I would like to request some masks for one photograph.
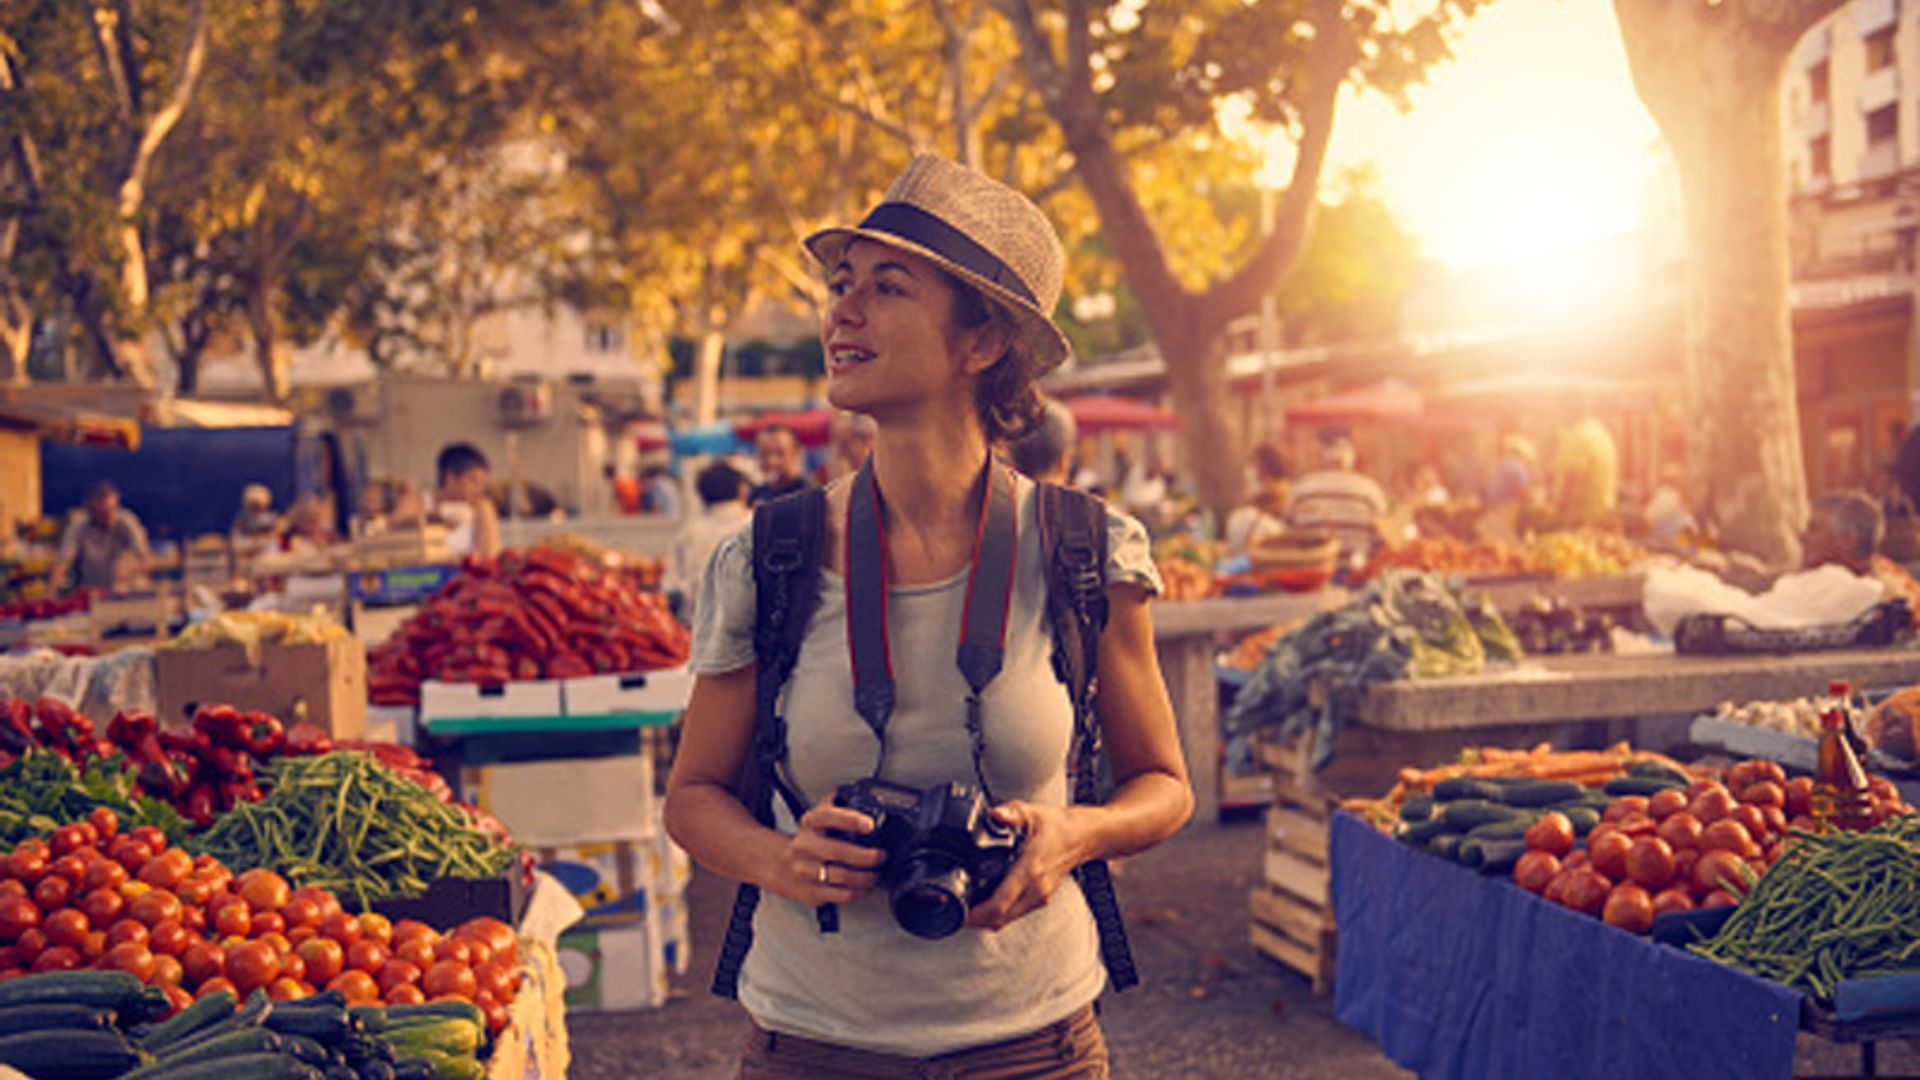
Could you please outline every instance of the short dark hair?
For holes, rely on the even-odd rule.
[[[439,454],[437,460],[437,476],[443,479],[449,475],[456,476],[463,475],[475,469],[489,469],[488,460],[482,452],[470,444],[462,442],[447,445]]]
[[[793,428],[783,423],[775,422],[769,422],[759,427],[755,433],[755,442],[758,443],[759,439],[770,433],[783,433],[792,439],[797,445],[799,441],[798,435]]]
[[[1285,479],[1288,470],[1287,461],[1282,451],[1271,442],[1261,442],[1254,447],[1252,453],[1253,461],[1256,471],[1262,479],[1269,480]]]
[[[711,506],[739,499],[747,485],[747,477],[725,460],[717,460],[702,469],[696,479],[696,487],[704,503]]]
[[[1812,509],[1815,516],[1826,518],[1852,538],[1855,556],[1864,558],[1874,554],[1884,533],[1884,520],[1881,510],[1871,497],[1857,490],[1845,490],[1825,493],[1814,499]]]
[[[85,501],[92,503],[110,496],[117,498],[120,494],[119,489],[111,480],[101,480],[91,486],[88,491]]]
[[[1030,431],[1008,443],[1007,452],[1013,466],[1028,477],[1040,476],[1060,466],[1066,461],[1077,433],[1072,415],[1065,406],[1056,401],[1047,400],[1044,404],[1040,421]]]

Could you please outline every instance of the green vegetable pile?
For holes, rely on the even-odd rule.
[[[1389,567],[1345,607],[1320,614],[1276,642],[1238,693],[1225,719],[1230,764],[1251,760],[1250,735],[1270,727],[1282,741],[1308,729],[1313,732],[1312,764],[1317,770],[1329,762],[1338,728],[1356,715],[1368,684],[1407,677],[1424,678],[1480,672],[1488,661],[1511,661],[1522,656],[1517,638],[1483,594],[1463,598],[1433,574]]]
[[[501,874],[514,862],[514,849],[473,828],[464,812],[361,752],[341,751],[316,757],[280,759],[263,770],[269,794],[259,803],[239,803],[186,845],[194,852],[210,854],[236,873],[256,867],[272,868],[298,886],[317,885],[367,908],[371,901],[422,895],[432,880],[442,877],[491,877]]]
[[[1795,831],[1797,839],[1785,855],[1768,870],[1715,937],[1689,947],[1695,952],[1830,1001],[1837,983],[1853,977],[1915,967],[1920,956],[1920,819],[1900,815],[1867,832],[1837,831],[1819,836]]]
[[[138,792],[135,771],[122,768],[123,757],[90,757],[84,769],[54,751],[33,748],[0,770],[0,847],[10,848],[27,838],[48,836],[60,825],[83,820],[97,806],[113,809],[125,830],[148,824],[162,829],[171,844],[180,842],[188,833],[188,823],[167,804]]]

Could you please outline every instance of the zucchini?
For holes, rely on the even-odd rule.
[[[1538,815],[1534,815],[1487,823],[1473,828],[1467,831],[1465,838],[1482,841],[1521,839],[1538,818]]]
[[[1573,823],[1576,837],[1584,837],[1603,819],[1600,812],[1590,807],[1574,807],[1560,811]]]
[[[1427,844],[1427,849],[1430,853],[1449,860],[1456,860],[1457,852],[1463,841],[1462,835],[1455,832],[1446,832],[1435,836]]]
[[[395,1080],[434,1080],[435,1064],[431,1059],[415,1057],[394,1063]]]
[[[250,1027],[231,1032],[216,1038],[196,1041],[161,1057],[157,1065],[169,1067],[188,1062],[258,1053],[281,1053],[286,1049],[279,1036],[272,1031],[259,1027]]]
[[[1627,770],[1627,776],[1655,779],[1669,779],[1683,786],[1691,783],[1691,777],[1666,763],[1651,759],[1645,759],[1632,763]]]
[[[401,1024],[425,1017],[455,1017],[467,1020],[479,1028],[485,1028],[485,1015],[476,1004],[466,1000],[454,999],[418,1004],[388,1006],[386,1010],[389,1022],[393,1024]]]
[[[0,983],[0,1008],[29,1004],[75,1004],[120,1012],[139,1011],[144,986],[136,976],[124,971],[71,970],[22,976]],[[136,1021],[144,1017],[128,1017]]]
[[[324,1073],[284,1053],[253,1053],[187,1062],[157,1070],[143,1070],[122,1080],[322,1080]]]
[[[425,1074],[433,1080],[483,1080],[486,1069],[474,1058],[467,1055],[453,1055],[429,1052],[424,1052],[404,1058],[396,1068],[396,1077],[421,1075],[417,1072],[419,1062],[425,1062],[431,1071]]]
[[[1435,837],[1443,833],[1460,831],[1439,817],[1402,828],[1399,835],[1402,840],[1414,844],[1426,844]],[[392,1015],[390,1009],[389,1025],[406,1022],[403,1018]]]
[[[1523,812],[1496,802],[1479,799],[1463,799],[1449,802],[1441,810],[1439,817],[1453,828],[1463,830],[1498,821],[1503,821],[1523,816]]]
[[[282,1008],[329,1007],[347,1008],[348,1003],[346,995],[339,990],[323,990],[307,996],[281,1003]]]
[[[335,1061],[327,1066],[323,1071],[323,1080],[359,1080],[357,1072],[351,1067],[340,1061]]]
[[[1501,801],[1510,806],[1521,807],[1540,807],[1580,797],[1586,790],[1584,786],[1571,781],[1555,780],[1530,780],[1529,782],[1508,787],[1502,792]]]
[[[396,1070],[394,1065],[385,1061],[374,1059],[363,1063],[357,1067],[358,1080],[395,1080]]]
[[[114,1015],[111,1011],[75,1004],[35,1004],[15,1006],[0,1010],[0,1036],[44,1030],[104,1030],[112,1026]]]
[[[1477,869],[1486,874],[1510,874],[1514,866],[1527,849],[1524,839],[1513,838],[1479,841],[1481,860]]]
[[[473,1055],[480,1046],[483,1027],[464,1019],[445,1017],[432,1022],[389,1027],[380,1037],[393,1047],[397,1057],[404,1057],[409,1050],[432,1050],[445,1053]]]
[[[1400,819],[1405,822],[1416,823],[1430,819],[1433,813],[1435,802],[1431,795],[1420,794],[1407,798],[1401,806]]]
[[[283,1052],[290,1054],[306,1064],[323,1069],[333,1058],[333,1052],[315,1040],[301,1035],[278,1033],[282,1045]]]
[[[360,1023],[359,1030],[376,1035],[388,1025],[388,1013],[386,1007],[369,1005],[356,1005],[348,1009],[349,1015]]]
[[[125,1038],[115,1032],[104,1031],[94,1032],[55,1029],[14,1034],[0,1038],[0,1062],[37,1080],[98,1080],[124,1075],[142,1064],[142,1056]]]
[[[192,1036],[200,1031],[234,1015],[239,1000],[233,991],[223,989],[203,996],[154,1028],[141,1042],[142,1048],[151,1053],[162,1053],[168,1047]]]
[[[1484,778],[1461,776],[1447,778],[1434,783],[1431,796],[1437,801],[1450,802],[1463,799],[1497,800],[1501,797],[1502,787]]]
[[[1482,841],[1470,837],[1462,839],[1457,848],[1454,855],[1455,861],[1469,868],[1478,868],[1483,861],[1484,853]]]
[[[1650,796],[1666,790],[1681,790],[1686,786],[1686,782],[1663,778],[1655,778],[1629,775],[1616,778],[1607,782],[1602,788],[1605,793],[1614,797],[1633,795]]]
[[[322,1005],[315,1007],[282,1007],[274,1009],[263,1021],[265,1027],[279,1033],[300,1035],[330,1047],[335,1047],[342,1043],[354,1029],[355,1022],[344,1007]]]

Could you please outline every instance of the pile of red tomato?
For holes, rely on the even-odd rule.
[[[292,888],[277,872],[255,868],[236,877],[215,859],[169,846],[160,830],[146,826],[121,834],[114,811],[101,807],[84,822],[62,826],[45,839],[28,839],[0,860],[0,981],[35,972],[93,968],[125,970],[164,990],[176,1009],[213,990],[230,989],[242,996],[261,988],[275,1000],[299,999],[322,989],[340,990],[354,1004],[403,1004],[450,998],[468,999],[480,1007],[494,1032],[501,1029],[519,984],[516,937],[508,924],[488,917],[470,920],[444,936],[423,922],[347,913],[333,894],[317,887]]]
[[[1581,845],[1566,814],[1547,812],[1524,834],[1528,849],[1513,867],[1516,884],[1545,898],[1635,932],[1647,932],[1657,914],[1738,904],[1752,882],[1782,855],[1791,839],[1789,829],[1810,829],[1811,780],[1802,776],[1790,781],[1778,763],[1756,759],[1730,767],[1722,780],[1704,779],[1650,796],[1630,795],[1614,799]],[[1885,779],[1873,778],[1876,820],[1912,810]]]

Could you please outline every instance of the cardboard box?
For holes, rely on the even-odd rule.
[[[362,570],[348,575],[349,594],[352,600],[374,606],[416,604],[430,598],[458,574],[459,569],[456,565],[443,564]]]
[[[533,853],[540,866],[570,892],[586,911],[582,926],[620,925],[641,920],[652,905],[670,913],[675,909],[684,923],[684,911],[679,902],[691,873],[690,859],[661,831],[648,835],[612,841],[533,847]]]
[[[371,705],[367,707],[368,725],[368,738],[378,742],[390,742],[408,746],[416,746],[418,741],[418,708],[411,705]]]
[[[456,683],[428,680],[421,684],[420,723],[435,734],[484,733],[490,731],[522,730],[526,721],[560,721],[564,715],[560,680],[525,680],[494,684]]]
[[[569,758],[462,767],[460,778],[461,796],[497,817],[519,841],[531,847],[558,847],[624,840],[651,834],[657,817],[652,756],[643,753],[602,758]]]
[[[558,938],[559,962],[566,975],[565,1007],[590,1011],[649,1008],[663,1005],[667,999],[669,963],[658,923],[648,920],[625,926],[571,929]]]
[[[691,947],[688,909],[684,896],[661,897],[658,903],[658,922],[661,929],[665,962],[672,975],[684,975],[689,971]]]
[[[518,928],[531,896],[518,859],[504,873],[492,878],[439,878],[429,882],[427,891],[421,896],[372,901],[371,909],[393,921],[411,919],[424,922],[438,930],[447,931],[471,918],[490,916]],[[349,896],[343,902],[352,902]]]
[[[563,699],[566,715],[570,718],[595,717],[621,717],[640,724],[669,724],[686,708],[693,684],[693,675],[684,664],[677,668],[645,672],[589,676],[565,680]]]
[[[259,709],[291,722],[304,705],[305,719],[325,729],[334,739],[361,739],[367,733],[367,694],[366,653],[364,643],[351,638],[320,643],[261,645],[256,664],[239,645],[206,649],[163,649],[155,651],[155,676],[159,718],[166,727],[185,725],[195,704],[229,704],[244,710]]]

